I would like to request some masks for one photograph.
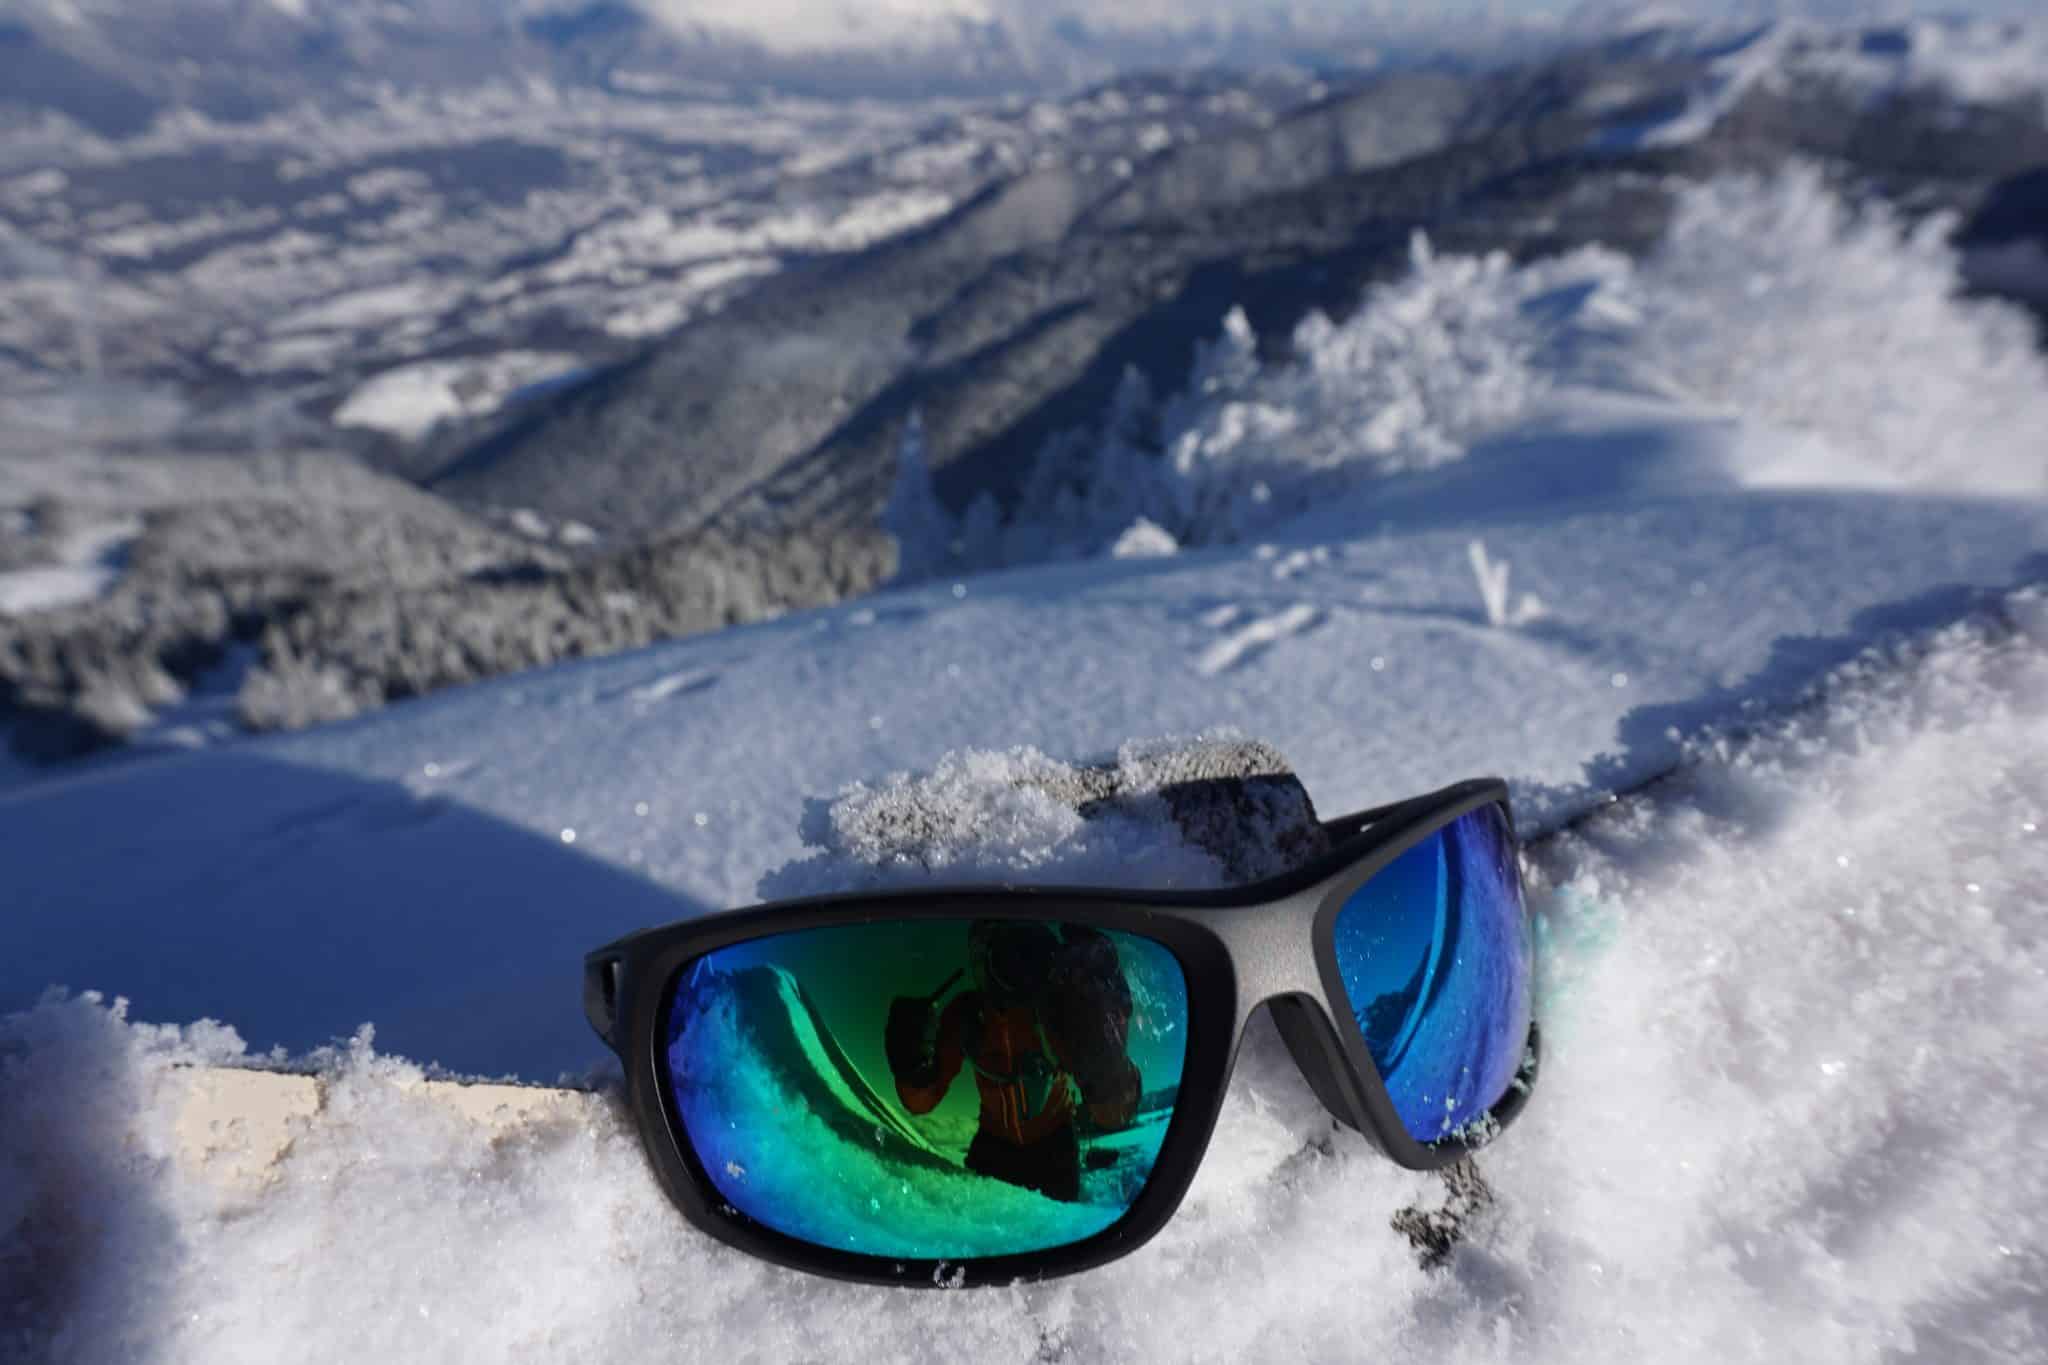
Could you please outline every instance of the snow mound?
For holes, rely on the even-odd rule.
[[[1746,459],[1721,472],[1741,486],[1938,487],[1950,492],[2038,494],[2048,489],[2048,372],[2025,314],[2000,302],[1962,299],[1952,220],[1938,215],[1912,226],[1880,202],[1851,208],[1812,167],[1796,167],[1774,177],[1731,176],[1681,190],[1665,241],[1641,263],[1597,247],[1518,266],[1505,257],[1438,256],[1418,234],[1408,275],[1372,291],[1355,315],[1340,323],[1314,314],[1296,330],[1293,362],[1261,367],[1244,313],[1232,312],[1216,342],[1200,349],[1189,390],[1157,406],[1133,373],[1098,433],[1068,435],[1048,445],[1006,521],[988,507],[970,508],[955,535],[971,563],[1014,563],[1103,552],[1141,518],[1184,546],[1239,542],[1351,494],[1366,519],[1376,481],[1453,464],[1497,434],[1573,423],[1598,400],[1653,404],[1668,421],[1740,422],[1777,433],[1769,460]]]
[[[1113,760],[1086,766],[1063,762],[1027,746],[1004,751],[963,750],[946,753],[928,775],[897,774],[880,784],[850,783],[832,802],[812,802],[803,822],[803,838],[816,851],[764,877],[758,893],[768,899],[917,885],[1022,882],[1163,889],[1213,887],[1278,874],[1323,843],[1309,797],[1275,749],[1228,735],[1126,743]]]
[[[1544,851],[1550,882],[1545,1094],[1532,1124],[1545,1138],[1505,1145],[1494,1180],[1557,1192],[1549,1208],[1571,1231],[1528,1217],[1521,1242],[1545,1261],[1545,1312],[1561,1322],[1623,1303],[1662,1319],[1658,1340],[1684,1358],[2025,1360],[2048,1351],[2048,1297],[2041,1292],[2048,1178],[2035,1160],[2048,1098],[2031,1076],[2048,1047],[2048,1015],[2038,1005],[2048,961],[2039,914],[2048,878],[2048,601],[2032,592],[2009,599],[2003,619],[1967,624],[1842,670],[1827,701],[1764,734],[1699,738],[1690,766],[1644,801],[1625,803]],[[1568,1151],[1547,1140],[1570,1129],[1582,1140]]]
[[[1141,516],[1118,536],[1110,548],[1111,557],[1126,559],[1165,558],[1178,552],[1179,545],[1172,535],[1163,528]]]
[[[1637,1360],[1650,1342],[1661,1360],[2034,1359],[2048,1348],[2048,1169],[2032,1159],[2048,1104],[2032,1073],[2048,1042],[2039,994],[2048,954],[2038,923],[2048,864],[2048,600],[2021,593],[1998,612],[1849,666],[1793,720],[1697,739],[1684,773],[1537,852],[1547,1062],[1535,1103],[1481,1162],[1496,1198],[1440,1272],[1423,1271],[1390,1218],[1439,1186],[1393,1167],[1329,1121],[1263,1024],[1250,1036],[1207,1159],[1180,1213],[1151,1246],[1102,1270],[1051,1284],[965,1294],[909,1294],[837,1284],[768,1267],[692,1233],[665,1204],[615,1096],[594,1094],[503,1138],[469,1125],[418,1091],[418,1069],[374,1053],[368,1036],[313,1057],[329,1096],[270,1186],[254,1193],[214,1187],[171,1161],[177,1067],[238,1060],[241,1042],[220,1026],[142,1026],[96,997],[56,998],[1,1020],[0,1331],[35,1359],[266,1359],[282,1339],[305,1361],[671,1355],[746,1358],[1356,1359],[1399,1356],[1446,1362]],[[1000,781],[1047,771],[1042,758],[978,759]],[[948,782],[985,792],[959,759]]]

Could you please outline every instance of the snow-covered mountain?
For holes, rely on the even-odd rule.
[[[1302,316],[1354,308],[1362,286],[1400,272],[1413,230],[1469,250],[1541,255],[1596,241],[1629,252],[1651,244],[1668,216],[1673,179],[1817,161],[1859,194],[1968,217],[2048,156],[2048,56],[2038,27],[1980,22],[1875,30],[1786,23],[1738,32],[1652,30],[1487,75],[1395,72],[1247,129],[1164,145],[1108,181],[1056,164],[993,186],[912,235],[827,270],[792,272],[762,285],[598,383],[567,387],[478,443],[436,475],[435,486],[457,499],[531,505],[607,528],[872,518],[886,494],[898,431],[920,409],[940,494],[958,510],[984,491],[1006,507],[1045,444],[1102,418],[1129,368],[1162,396],[1186,384],[1195,344],[1241,302],[1263,347],[1284,351]]]
[[[1101,7],[998,0],[770,0],[741,6],[715,0],[54,0],[9,0],[0,18],[0,117],[58,114],[105,135],[129,135],[180,109],[230,121],[255,118],[305,102],[328,106],[491,85],[607,88],[679,96],[765,85],[786,90],[893,97],[1059,89],[1143,66],[1286,62],[1325,68],[1375,62],[1390,39],[1430,48],[1478,46],[1443,17],[1417,19],[1398,8],[1325,2],[1251,7],[1223,2]]]
[[[1932,5],[1888,8],[1885,26],[1859,26],[1865,7],[1800,5],[1538,6],[1515,12],[1474,0],[1422,8],[1379,0],[1154,0],[1108,8],[1069,0],[783,0],[736,6],[719,0],[72,0],[12,0],[0,10],[0,113],[57,113],[104,134],[133,134],[167,111],[186,110],[237,121],[292,106],[497,83],[585,85],[674,93],[747,85],[899,96],[937,91],[1051,90],[1144,67],[1284,63],[1324,70],[1423,59],[1474,62],[1524,56],[1621,33],[1642,49],[1717,55],[1716,91],[1732,95],[1764,71],[1870,82],[1941,83],[1979,97],[2039,56],[2001,33],[2027,9],[1980,3],[1966,23]]]

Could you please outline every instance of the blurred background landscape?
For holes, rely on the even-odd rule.
[[[1905,355],[1940,323],[1789,305],[1712,256],[1715,241],[1771,242],[1790,274],[1881,300],[1998,297],[2040,320],[2048,306],[2048,31],[2018,6],[1872,22],[1855,10],[1521,6],[1417,10],[1357,3],[1034,5],[996,0],[588,0],[3,0],[0,25],[0,783],[28,783],[83,758],[210,745],[250,731],[307,726],[497,674],[755,620],[901,583],[1010,565],[1235,543],[1370,475],[1425,469],[1516,408],[1498,374],[1526,387],[1609,322],[1581,305],[1635,309],[1651,350],[1728,380],[1688,396],[1825,427],[1843,408],[1801,410],[1799,363],[1840,362],[1842,341]],[[1450,364],[1352,389],[1340,424],[1327,391],[1288,398],[1302,425],[1249,431],[1219,395],[1344,363],[1331,335],[1397,285],[1396,328],[1441,321]],[[1993,434],[1892,432],[1865,453],[1903,481],[2039,493],[2048,475],[1974,370],[1963,398]],[[1560,292],[1506,272],[1599,245]],[[1769,366],[1727,330],[1729,318],[1791,338]],[[1495,254],[1494,278],[1449,282],[1438,262]],[[1571,311],[1571,328],[1522,333],[1545,309]],[[1655,300],[1713,298],[1706,321]],[[1314,418],[1349,433],[1341,450],[1313,437]]]

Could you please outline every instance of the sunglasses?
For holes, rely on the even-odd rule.
[[[640,931],[587,955],[583,998],[590,1023],[624,1063],[629,1103],[658,1179],[690,1222],[731,1245],[779,1264],[849,1280],[948,1287],[1042,1278],[1088,1269],[1135,1250],[1161,1229],[1185,1195],[1216,1123],[1238,1042],[1254,1008],[1268,1005],[1288,1050],[1327,1109],[1404,1168],[1440,1169],[1494,1138],[1523,1108],[1536,1078],[1539,1044],[1531,1009],[1532,942],[1505,784],[1485,779],[1324,823],[1331,850],[1287,875],[1220,891],[1143,893],[1078,888],[954,888],[788,901]]]

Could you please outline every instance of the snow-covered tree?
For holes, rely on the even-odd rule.
[[[951,548],[955,558],[965,565],[992,565],[1001,562],[1002,538],[1004,531],[1004,519],[1000,505],[990,491],[984,489],[977,493],[964,512],[956,528]]]
[[[897,540],[899,554],[896,580],[910,582],[932,576],[955,559],[956,522],[935,493],[928,465],[922,413],[913,409],[898,441],[896,477],[882,515],[882,527]]]

